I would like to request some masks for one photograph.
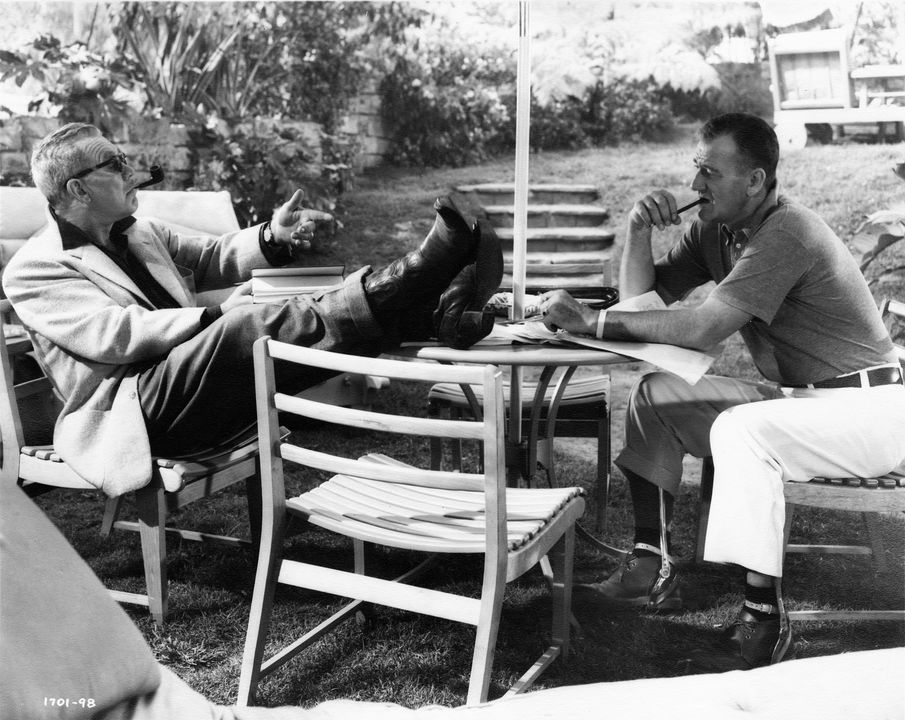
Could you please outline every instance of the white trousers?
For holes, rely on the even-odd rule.
[[[785,511],[783,483],[806,481],[813,477],[868,477],[885,474],[898,466],[905,458],[905,385],[885,385],[868,388],[816,389],[783,389],[784,398],[739,405],[722,411],[711,426],[710,441],[715,470],[713,494],[704,552],[706,561],[737,564],[765,575],[782,576]]]

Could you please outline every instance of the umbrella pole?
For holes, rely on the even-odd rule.
[[[524,319],[526,264],[528,176],[531,83],[529,17],[528,0],[520,0],[519,5],[519,27],[517,71],[516,139],[515,156],[513,248],[511,321]],[[513,367],[511,373],[510,422],[510,442],[518,457],[527,459],[528,453],[522,452],[522,367]],[[529,484],[535,469],[525,467],[523,481]],[[510,468],[509,485],[516,484],[520,473]]]

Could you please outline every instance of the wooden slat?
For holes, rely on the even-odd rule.
[[[314,589],[343,597],[347,597],[410,611],[422,613],[476,626],[480,609],[480,600],[377,578],[355,574],[295,561],[284,560],[281,564],[278,582],[299,587]]]
[[[411,363],[402,361],[358,356],[335,353],[323,354],[319,351],[305,347],[271,340],[267,344],[272,357],[315,367],[319,367],[340,373],[347,372],[392,377],[402,380],[429,382],[449,381],[476,384],[483,382],[484,367],[478,366],[439,366],[426,363]]]
[[[467,490],[484,490],[483,475],[453,472],[423,470],[416,468],[404,468],[388,467],[381,464],[342,458],[284,443],[279,446],[280,455],[287,460],[328,472],[391,482],[398,482],[415,485],[425,485]]]
[[[468,439],[479,439],[483,437],[484,426],[483,422],[471,420],[459,420],[429,419],[389,414],[344,407],[311,400],[299,396],[276,393],[273,400],[275,407],[279,410],[322,421],[382,432],[392,432],[426,436]]]

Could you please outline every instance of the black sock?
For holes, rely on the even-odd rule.
[[[633,507],[635,526],[635,542],[641,542],[660,548],[660,521],[659,488],[644,478],[624,468],[620,468],[628,480]],[[664,492],[664,500],[667,528],[671,522],[674,504],[674,496],[670,493]],[[644,550],[639,550],[634,553],[640,557],[657,554]],[[670,534],[667,532],[667,543],[668,553],[672,552],[671,547]]]
[[[745,589],[745,609],[758,620],[764,620],[778,616],[778,606],[775,588],[773,586],[763,587],[752,586],[746,582]]]

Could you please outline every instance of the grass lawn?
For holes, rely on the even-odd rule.
[[[465,626],[381,608],[367,628],[351,624],[284,667],[261,685],[262,703],[306,705],[337,697],[393,701],[409,706],[428,704],[459,705],[465,699],[473,632]],[[170,616],[165,629],[159,631],[141,609],[125,606],[161,660],[207,697],[219,703],[234,702],[256,559],[249,551],[170,542]],[[579,603],[574,609],[580,624],[568,662],[556,662],[537,687],[681,674],[678,661],[733,616],[741,599],[742,579],[734,569],[705,564],[686,571],[697,607],[672,615],[613,615]],[[457,169],[423,170],[384,169],[363,174],[342,200],[340,217],[344,227],[322,255],[323,262],[340,259],[351,269],[365,263],[380,265],[418,243],[433,221],[432,199],[460,183],[512,181],[510,159]],[[866,214],[902,201],[902,185],[889,171],[894,162],[905,159],[904,145],[809,147],[780,162],[780,182],[789,193],[818,210],[845,241]],[[616,261],[627,213],[633,201],[654,187],[666,187],[691,198],[693,140],[680,132],[672,142],[531,156],[532,181],[592,183],[599,187],[617,233]],[[789,608],[900,608],[905,604],[902,560],[905,548],[902,517],[883,520],[892,572],[877,577],[867,560],[792,556],[785,574]],[[95,494],[60,491],[37,500],[109,587],[138,591],[144,586],[138,538],[123,532],[106,541],[98,536],[103,501]],[[490,697],[497,697],[545,647],[550,606],[539,572],[532,571],[512,586],[504,606]],[[874,623],[808,623],[795,626],[800,658],[905,644],[902,623]],[[234,490],[181,512],[179,521],[186,526],[218,533],[243,532],[247,525],[242,491]],[[803,509],[796,517],[792,540],[819,538],[840,544],[866,535],[859,518],[851,514]],[[325,618],[338,603],[334,599],[296,591],[279,592],[273,625],[282,636]],[[558,475],[590,488],[595,473],[592,441],[562,440],[555,455]],[[686,486],[678,501],[675,537],[679,554],[691,556],[699,463],[689,460]],[[350,551],[312,530],[291,536],[286,554],[319,558],[322,562],[350,563]],[[480,562],[464,559],[443,564],[423,581],[437,587],[457,586],[470,593],[479,591]],[[631,539],[631,518],[623,484],[617,474],[608,515],[607,540],[623,546]],[[318,425],[299,430],[313,447],[348,444],[351,453],[374,450],[374,437],[366,432],[338,434]],[[638,362],[614,370],[614,451],[621,447],[621,419],[628,387],[646,367]],[[579,541],[575,570],[579,581],[597,580],[615,566]],[[738,343],[729,342],[714,371],[724,373],[754,373]],[[403,552],[380,554],[381,572],[391,573],[411,561]],[[423,397],[391,391],[380,394],[377,403],[423,404]],[[294,472],[289,483],[296,491],[311,481]],[[672,229],[657,240],[664,248],[680,230]],[[467,198],[457,197],[466,211],[473,212]]]

